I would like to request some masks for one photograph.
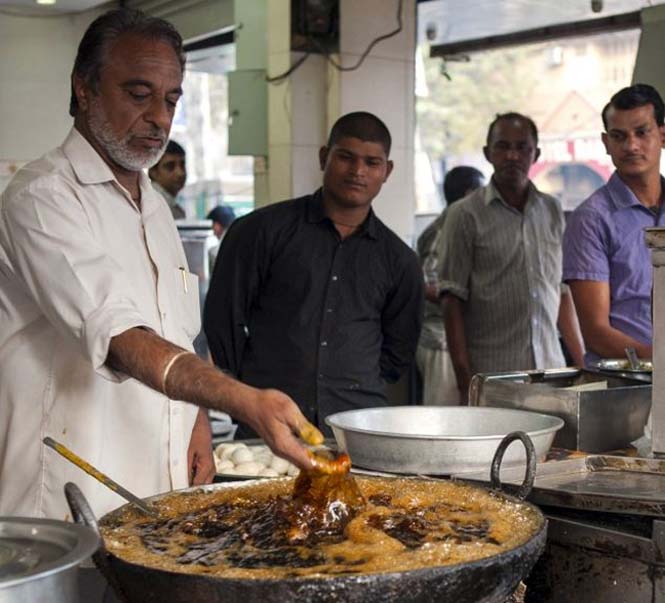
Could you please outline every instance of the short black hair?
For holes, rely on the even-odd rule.
[[[234,210],[229,205],[217,205],[206,216],[207,219],[220,224],[226,229],[236,218]]]
[[[186,154],[185,149],[178,143],[174,140],[170,139],[163,154],[171,154],[181,156],[185,156]]]
[[[359,111],[346,114],[339,118],[335,123],[331,129],[327,144],[329,150],[339,139],[347,137],[351,137],[368,142],[376,142],[383,146],[387,158],[391,148],[391,136],[387,127],[378,117],[371,113]]]
[[[665,107],[662,98],[656,89],[652,85],[638,83],[624,88],[615,93],[603,109],[602,114],[602,119],[605,130],[607,130],[607,112],[612,107],[619,110],[628,110],[652,104],[655,119],[658,126],[664,125],[665,111]]]
[[[481,186],[484,179],[483,173],[479,170],[470,166],[458,166],[453,168],[446,174],[443,185],[444,196],[448,205],[451,204],[465,196],[468,192]]]
[[[520,120],[526,123],[530,130],[537,147],[538,144],[538,130],[534,121],[529,117],[517,112],[509,112],[501,114],[497,114],[495,118],[489,126],[487,134],[486,143],[489,146],[494,127],[495,127],[498,122],[504,120]]]
[[[73,76],[77,75],[83,78],[94,92],[99,82],[100,72],[104,64],[109,48],[122,35],[133,34],[155,40],[163,41],[172,47],[184,72],[185,60],[182,39],[180,35],[172,24],[160,18],[149,16],[138,10],[122,8],[112,10],[101,15],[92,22],[84,34],[79,46],[72,72],[72,81],[69,112],[71,116],[75,116],[78,110],[78,104],[73,85]]]

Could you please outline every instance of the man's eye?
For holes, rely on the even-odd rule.
[[[138,101],[142,101],[148,98],[148,96],[150,95],[136,92],[129,92],[129,93],[133,99]]]

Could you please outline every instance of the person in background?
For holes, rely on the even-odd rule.
[[[660,173],[661,151],[665,143],[664,106],[660,94],[650,85],[636,84],[618,91],[604,108],[602,114],[604,129],[602,140],[616,170],[607,183],[596,191],[570,215],[564,238],[564,280],[570,284],[587,350],[585,360],[589,363],[602,358],[624,358],[626,347],[633,347],[640,358],[649,359],[652,354],[652,325],[651,310],[652,268],[649,250],[644,240],[644,228],[665,225],[665,216],[663,211],[664,181]]]
[[[186,156],[184,148],[173,140],[169,140],[163,155],[157,163],[149,169],[148,175],[152,181],[153,188],[162,195],[168,204],[174,219],[185,219],[186,213],[182,206],[178,204],[176,199],[178,194],[185,185],[187,176],[186,167]]]
[[[313,194],[264,207],[236,220],[226,234],[218,256],[205,307],[204,327],[215,363],[252,385],[272,383],[296,400],[306,417],[323,428],[326,416],[344,410],[387,405],[385,383],[396,381],[412,364],[422,320],[423,276],[415,253],[377,218],[370,206],[392,171],[393,163],[389,158],[391,137],[384,123],[371,113],[357,112],[342,116],[332,128],[327,144],[319,150],[319,161],[323,174],[323,186]],[[251,435],[241,424],[238,433]]]
[[[216,205],[208,214],[206,218],[212,221],[212,226],[213,232],[219,242],[215,246],[210,248],[208,252],[208,257],[210,270],[210,274],[212,275],[217,255],[223,238],[228,228],[235,219],[235,213],[232,207],[225,205]]]
[[[423,389],[423,405],[450,405],[459,404],[459,393],[452,363],[447,349],[442,312],[439,295],[438,276],[438,237],[442,229],[448,208],[455,202],[472,192],[484,184],[484,175],[478,170],[470,166],[456,166],[446,174],[443,186],[444,194],[447,206],[435,220],[426,228],[418,239],[416,246],[426,280],[425,295],[426,299],[424,320],[416,354],[416,363],[422,377]]]
[[[529,178],[529,170],[539,156],[537,127],[529,117],[513,112],[499,115],[489,126],[484,154],[494,170],[490,183],[478,189],[448,210],[439,242],[441,290],[446,337],[462,400],[467,400],[470,378],[476,373],[562,367],[565,363],[558,336],[557,322],[565,343],[576,363],[582,363],[583,353],[570,293],[562,282],[562,256],[561,243],[564,227],[564,217],[560,204],[556,199],[537,190]]]
[[[144,171],[161,157],[180,95],[185,59],[180,35],[169,23],[134,10],[116,9],[97,17],[87,29],[80,43],[72,74],[70,113],[75,121],[63,145],[18,171],[0,199],[0,514],[65,519],[71,516],[62,491],[66,481],[78,484],[98,517],[123,503],[122,498],[41,443],[44,436],[52,436],[140,497],[211,481],[214,474],[210,428],[204,407],[225,411],[252,426],[278,454],[310,469],[311,460],[294,435],[311,429],[294,402],[278,390],[258,390],[236,381],[192,353],[191,341],[200,328],[197,278],[190,274],[173,219]]]

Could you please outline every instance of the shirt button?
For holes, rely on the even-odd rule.
[[[327,347],[328,343],[328,342],[324,340],[324,341],[321,342],[321,347]]]
[[[319,379],[323,379],[324,376],[323,373],[319,373],[318,376]]]
[[[337,275],[333,275],[332,278],[333,281],[337,281],[338,280],[338,276]]]
[[[328,313],[332,313],[333,311],[333,309],[331,308],[327,308],[326,311]]]

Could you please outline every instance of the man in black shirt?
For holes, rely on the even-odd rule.
[[[413,360],[422,320],[423,276],[416,256],[373,212],[370,205],[393,169],[389,157],[391,138],[386,126],[373,114],[358,112],[342,116],[332,128],[327,145],[320,149],[319,156],[324,185],[314,194],[264,207],[234,222],[223,240],[206,302],[204,324],[214,361],[246,383],[261,387],[276,387],[290,394],[308,418],[323,428],[325,416],[344,410],[386,405],[385,382],[395,382]],[[251,435],[242,425],[240,436]]]

